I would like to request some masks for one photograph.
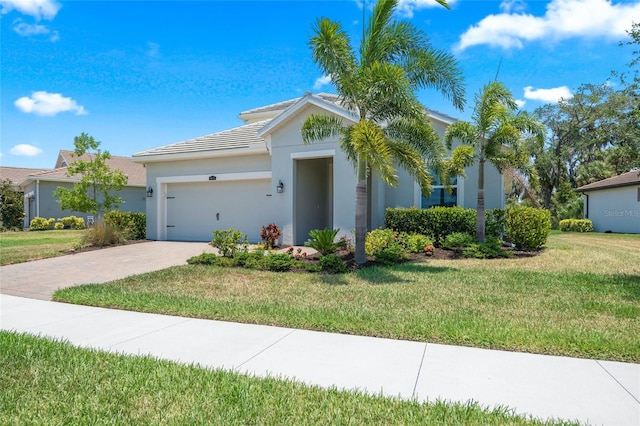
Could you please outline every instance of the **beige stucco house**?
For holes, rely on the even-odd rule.
[[[131,158],[145,166],[147,184],[154,194],[147,199],[147,238],[161,240],[208,241],[214,229],[238,229],[248,235],[250,241],[259,242],[261,227],[274,222],[283,230],[282,244],[303,244],[310,230],[321,228],[340,228],[340,234],[350,235],[355,225],[355,171],[341,150],[337,139],[328,139],[319,143],[304,145],[301,135],[301,125],[311,113],[333,114],[347,122],[356,120],[352,113],[341,107],[338,96],[325,93],[315,94],[307,93],[303,97],[241,112],[239,117],[245,124],[232,129],[136,153]],[[399,186],[390,188],[374,175],[370,179],[369,227],[374,228],[383,226],[385,208],[440,205],[475,207],[477,196],[477,171],[474,167],[467,170],[467,177],[456,182],[453,194],[446,193],[442,186],[435,186],[431,198],[422,197],[420,188],[406,172],[399,170]],[[504,178],[495,168],[489,167],[486,171],[486,208],[504,208]],[[455,119],[433,111],[427,111],[433,126],[441,135]]]

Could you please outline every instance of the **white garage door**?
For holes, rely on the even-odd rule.
[[[213,230],[227,229],[231,228],[239,230],[248,235],[250,242],[259,242],[261,227],[268,224],[271,213],[271,198],[266,195],[270,193],[270,182],[266,180],[244,180],[242,181],[224,181],[189,183],[172,183],[167,185],[167,208],[166,235],[168,240],[181,241],[211,241]]]

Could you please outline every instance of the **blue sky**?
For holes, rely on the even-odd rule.
[[[358,44],[362,25],[362,3],[354,0],[318,1],[92,1],[0,0],[1,15],[0,136],[0,164],[7,166],[52,168],[60,149],[73,149],[73,138],[84,131],[95,137],[110,154],[129,156],[136,152],[242,125],[237,116],[241,111],[303,95],[306,91],[333,91],[312,61],[308,44],[313,23],[322,15],[340,22]],[[451,11],[436,5],[433,0],[402,0],[398,18],[408,20],[428,35],[434,47],[454,54],[464,72],[467,92],[467,109],[458,112],[435,91],[423,90],[418,95],[425,106],[459,118],[469,119],[475,92],[495,78],[501,60],[499,79],[509,87],[524,109],[530,110],[568,96],[582,83],[605,83],[612,70],[624,70],[631,59],[632,47],[618,47],[633,22],[640,22],[640,1],[572,0],[531,1],[517,0],[494,1],[450,0]]]

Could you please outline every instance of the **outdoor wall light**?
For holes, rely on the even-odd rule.
[[[153,191],[152,187],[148,187],[147,191],[146,192],[147,197],[151,198],[153,195]]]
[[[277,189],[277,193],[283,193],[284,191],[284,185],[282,181],[280,179],[279,182],[276,188]]]

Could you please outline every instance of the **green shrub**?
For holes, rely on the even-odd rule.
[[[228,257],[234,257],[237,250],[241,249],[246,251],[248,242],[247,236],[240,231],[230,228],[226,230],[213,230],[212,247],[217,248],[221,256]]]
[[[25,215],[23,194],[14,188],[14,187],[9,179],[2,179],[0,182],[0,222],[5,228],[22,229]]]
[[[130,212],[125,212],[117,210],[108,211],[104,216],[104,221],[122,232],[125,237],[130,240],[140,240],[146,238],[146,216],[144,213]]]
[[[121,232],[121,231],[105,222],[100,221],[95,223],[93,227],[89,228],[82,240],[82,244],[85,246],[95,246],[100,247],[120,244],[126,242],[126,240]]]
[[[76,216],[68,216],[66,217],[60,218],[59,220],[63,225],[65,229],[74,229],[76,230],[85,229],[86,225],[84,219]]]
[[[376,253],[374,257],[376,261],[388,266],[396,264],[402,261],[407,259],[408,257],[404,249],[398,244],[392,245]]]
[[[559,227],[561,231],[566,232],[592,232],[594,228],[591,220],[587,219],[564,219],[559,222]]]
[[[333,229],[326,228],[324,229],[314,229],[309,232],[310,240],[305,242],[305,246],[310,247],[318,251],[322,255],[326,255],[334,253],[338,250],[347,246],[346,241],[342,239],[335,241],[335,239],[340,229]]]
[[[63,223],[61,222],[56,222],[54,225],[54,229],[57,230],[63,230],[65,227]]]
[[[218,256],[212,253],[202,253],[202,254],[195,256],[192,257],[187,259],[187,263],[190,264],[213,265],[216,264],[216,260]]]
[[[276,272],[280,272],[289,271],[294,265],[295,261],[292,257],[285,253],[270,253],[264,257],[262,264],[264,269]]]
[[[275,247],[277,240],[282,233],[281,229],[274,223],[262,227],[261,232],[261,238],[264,244],[264,248],[268,250]]]
[[[48,230],[53,229],[55,223],[55,219],[51,218],[47,219],[42,217],[34,217],[30,223],[30,230],[33,231]]]
[[[507,238],[511,242],[518,248],[524,250],[537,250],[542,248],[546,242],[551,227],[550,212],[546,210],[520,206],[514,206],[507,209],[505,221]]]
[[[233,257],[233,262],[234,266],[247,268],[254,269],[262,269],[262,263],[265,257],[263,251],[255,251],[251,252],[245,251],[241,251],[235,253]]]
[[[465,248],[471,246],[475,241],[473,236],[467,233],[458,232],[447,235],[443,242],[442,247],[450,250],[455,249]]]
[[[312,263],[306,263],[304,266],[305,270],[308,272],[313,273],[317,273],[322,271],[322,268],[320,264]],[[332,255],[327,255],[330,256]]]
[[[427,209],[419,209],[414,207],[409,209],[396,209],[388,208],[385,213],[385,227],[395,231],[411,234],[417,233],[430,237],[436,246],[441,246],[446,236],[455,232],[459,232],[472,234],[475,232],[476,212],[474,209],[466,209],[459,207],[434,207]]]
[[[346,263],[336,254],[330,254],[324,255],[319,257],[319,263],[320,271],[331,274],[344,273],[349,271],[348,267]],[[309,268],[306,269],[309,270]]]
[[[406,234],[402,233],[399,237],[400,239],[400,243],[408,252],[413,253],[422,253],[425,251],[425,247],[432,246],[433,242],[429,237],[419,234]]]
[[[510,257],[511,253],[502,249],[502,245],[500,240],[492,236],[487,236],[485,242],[486,243],[473,243],[471,244],[463,250],[463,256],[468,258],[489,259],[504,257]]]
[[[365,254],[368,256],[373,256],[385,249],[394,245],[399,245],[397,238],[396,240],[397,233],[390,229],[381,229],[379,228],[368,232],[365,238]]]
[[[506,234],[505,227],[506,209],[491,209],[485,211],[485,236],[493,236],[498,238],[502,238]]]

